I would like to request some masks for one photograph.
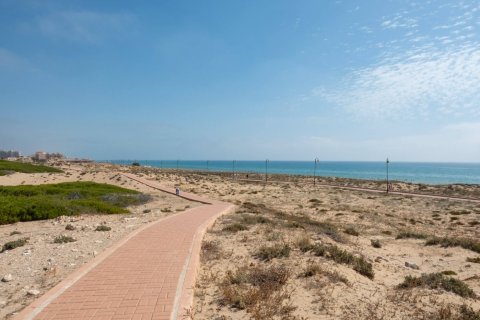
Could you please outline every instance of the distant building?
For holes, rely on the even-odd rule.
[[[14,158],[18,158],[20,155],[21,154],[17,151],[10,150],[8,151],[0,150],[0,159]]]
[[[59,153],[47,153],[43,151],[37,151],[32,157],[33,160],[36,161],[43,162],[51,160],[60,160],[65,158],[65,156],[63,154]]]
[[[47,161],[47,153],[42,151],[37,151],[32,157],[33,160],[42,162]]]

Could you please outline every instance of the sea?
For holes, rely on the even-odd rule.
[[[285,174],[294,175],[336,177],[376,180],[386,180],[388,167],[388,180],[430,184],[480,184],[480,163],[400,162],[391,161],[387,164],[386,162],[334,161],[282,161],[273,160],[251,161],[199,160],[105,160],[100,162],[107,162],[115,164],[128,165],[137,162],[141,165],[162,168],[225,172],[252,172],[264,174]]]

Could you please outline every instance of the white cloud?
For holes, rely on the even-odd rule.
[[[412,54],[397,59],[391,58],[377,65],[358,70],[350,75],[340,90],[315,89],[314,94],[322,97],[328,101],[343,107],[355,114],[369,116],[416,115],[420,112],[425,114],[436,112],[455,115],[466,114],[480,114],[480,47],[476,46],[444,51],[430,50],[426,52]]]
[[[95,44],[100,43],[108,38],[116,37],[121,33],[125,31],[127,27],[134,21],[134,17],[129,14],[105,13],[101,13],[86,11],[62,11],[53,13],[49,15],[38,17],[28,28],[32,30],[54,39],[66,40],[85,43]]]

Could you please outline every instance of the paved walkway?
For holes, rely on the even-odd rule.
[[[232,208],[231,204],[206,200],[195,195],[183,193],[183,197],[195,201],[199,201],[206,204],[155,222],[135,232],[126,239],[84,266],[22,311],[15,319],[131,319],[181,319],[185,308],[190,306],[193,299],[193,288],[199,260],[199,255],[202,237],[207,227],[214,222],[215,218]],[[123,174],[128,177],[157,189],[171,193],[175,192],[156,183],[136,176]]]

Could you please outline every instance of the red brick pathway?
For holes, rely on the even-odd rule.
[[[231,204],[219,202],[212,202],[158,221],[142,229],[103,257],[99,257],[85,266],[69,279],[65,280],[21,312],[15,319],[109,319],[181,319],[185,307],[191,305],[193,294],[193,287],[199,259],[200,244],[203,234],[208,226],[215,218],[233,207]],[[131,176],[136,180],[161,190],[163,187],[154,182]],[[194,195],[182,194],[186,198],[192,195],[192,200],[208,202]]]

